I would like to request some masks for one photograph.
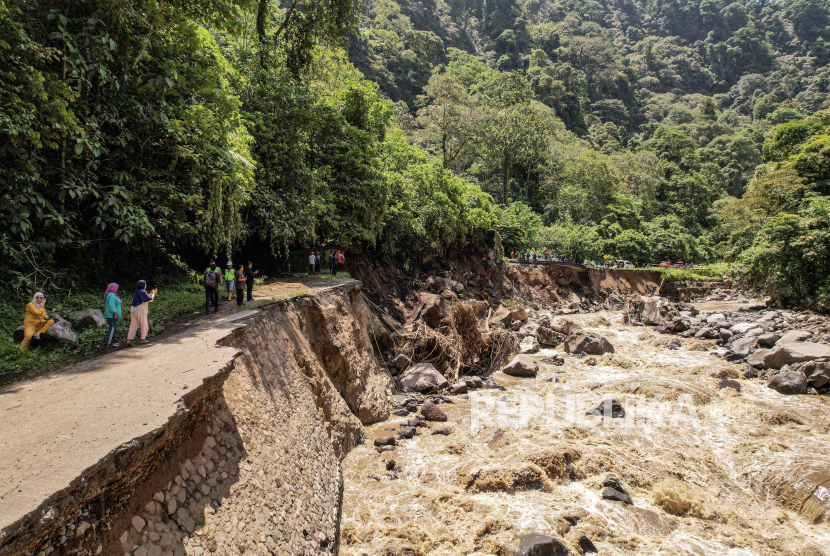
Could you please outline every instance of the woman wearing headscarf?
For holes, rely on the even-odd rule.
[[[154,300],[157,290],[153,289],[149,294],[146,290],[146,281],[140,280],[137,288],[134,293],[131,309],[131,322],[127,337],[127,346],[133,346],[132,340],[135,338],[136,332],[140,326],[141,335],[140,345],[149,344],[146,338],[149,329],[148,320],[148,304]]]
[[[117,347],[120,345],[115,342],[115,335],[119,319],[122,317],[122,302],[117,293],[120,286],[116,283],[110,283],[107,287],[103,299],[105,307],[104,317],[108,319],[109,327],[107,338],[107,347]]]
[[[19,348],[25,351],[33,338],[40,340],[40,334],[49,328],[56,322],[49,318],[45,309],[45,295],[41,292],[36,292],[33,297],[33,301],[26,305],[26,313],[24,319],[24,337]]]

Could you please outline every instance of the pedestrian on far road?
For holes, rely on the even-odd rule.
[[[339,272],[343,272],[345,267],[345,256],[343,251],[340,251],[338,255],[338,266],[337,271]]]
[[[237,306],[244,305],[245,288],[247,279],[244,270],[244,266],[240,263],[236,272],[235,273],[235,284],[237,300]]]
[[[247,301],[252,301],[252,291],[256,277],[259,272],[258,268],[255,272],[252,268],[252,262],[248,261],[246,268],[244,270],[246,278]]]
[[[315,274],[314,273],[315,269],[316,257],[313,251],[309,256],[309,262],[310,270],[309,275]]]
[[[329,252],[327,259],[329,270],[330,275],[335,275],[335,271],[334,252]]]
[[[224,273],[224,278],[228,301],[232,300],[233,296],[234,282],[235,273],[233,269],[233,265],[232,261],[228,261]]]
[[[215,261],[211,260],[209,265],[204,274],[204,284],[206,300],[205,311],[205,315],[209,314],[211,303],[214,307],[214,312],[218,312],[219,296],[219,289],[222,279],[222,274]]]
[[[40,334],[49,328],[56,322],[47,315],[45,307],[45,295],[41,292],[36,292],[33,297],[33,301],[26,305],[26,311],[23,324],[24,328],[24,337],[20,345],[20,350],[26,350],[32,338],[40,340]]]
[[[104,315],[108,322],[109,326],[107,337],[107,347],[119,347],[119,344],[115,342],[115,335],[118,323],[122,316],[122,301],[118,295],[119,285],[116,283],[110,283],[107,287],[103,299],[105,307]]]
[[[127,346],[131,347],[137,331],[140,327],[140,344],[145,345],[151,343],[146,340],[149,329],[148,304],[154,300],[157,290],[155,289],[148,293],[146,290],[146,281],[139,280],[137,288],[134,293],[131,309],[131,319],[130,326],[127,337]]]

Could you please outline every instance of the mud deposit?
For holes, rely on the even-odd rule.
[[[647,327],[623,326],[620,312],[604,312],[572,317],[585,328],[603,334],[615,346],[615,353],[581,359],[566,356],[562,367],[543,363],[557,351],[547,349],[533,355],[541,364],[537,378],[516,378],[497,373],[493,376],[507,391],[479,390],[439,406],[449,415],[449,421],[418,428],[420,435],[399,441],[395,451],[379,454],[369,441],[353,450],[344,460],[345,489],[342,519],[341,554],[353,556],[390,554],[512,556],[523,534],[536,533],[561,538],[572,554],[583,554],[579,539],[585,534],[601,554],[708,555],[830,555],[830,497],[830,398],[815,395],[784,396],[766,387],[764,379],[740,380],[741,391],[717,387],[721,378],[738,378],[740,367],[713,356],[714,342],[683,339],[680,350],[667,349],[673,337],[659,335]],[[634,504],[601,499],[606,474],[614,473]],[[584,415],[610,396],[619,399],[627,415],[616,419]],[[404,418],[394,417],[366,428],[369,438],[395,434]],[[441,427],[449,429],[449,436],[431,433]],[[401,470],[386,470],[391,458]]]

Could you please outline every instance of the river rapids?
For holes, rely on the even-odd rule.
[[[506,389],[475,390],[438,406],[448,414],[448,422],[417,428],[420,434],[409,440],[399,440],[395,451],[379,454],[370,441],[352,451],[344,461],[345,486],[340,554],[351,556],[398,554],[431,555],[512,556],[523,534],[534,533],[560,538],[573,554],[583,554],[579,539],[586,536],[602,555],[830,555],[830,399],[820,395],[784,396],[766,387],[765,379],[742,380],[740,393],[731,388],[719,389],[719,378],[737,378],[740,367],[713,356],[714,342],[685,339],[677,351],[667,348],[674,337],[660,335],[647,327],[623,326],[621,313],[609,311],[570,317],[585,328],[607,337],[616,353],[582,358],[564,356],[564,366],[546,364],[555,351],[544,349],[532,356],[541,363],[537,378],[518,378],[496,373],[493,378]],[[633,504],[602,499],[600,494],[606,474],[616,474]],[[620,401],[626,413],[624,418],[589,416],[585,413],[612,396]],[[369,438],[393,435],[404,418],[394,417],[366,428]],[[431,433],[440,426],[450,430],[447,436]],[[398,470],[387,470],[387,461],[393,459]]]

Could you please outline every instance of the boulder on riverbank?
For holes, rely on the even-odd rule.
[[[780,345],[765,355],[763,361],[765,368],[779,369],[786,365],[810,361],[818,359],[830,358],[830,346],[811,342],[804,341],[802,342]]]
[[[805,394],[807,390],[807,380],[801,372],[793,371],[783,371],[774,376],[768,383],[768,387],[773,389],[782,394],[791,395]]]
[[[584,332],[571,335],[567,337],[564,343],[564,348],[567,353],[574,354],[585,353],[589,355],[602,355],[606,353],[614,353],[614,348],[610,342],[604,337],[599,335]]]
[[[413,366],[405,373],[399,379],[400,386],[403,391],[425,393],[437,391],[447,386],[448,382],[440,372],[430,363],[420,363]]]

